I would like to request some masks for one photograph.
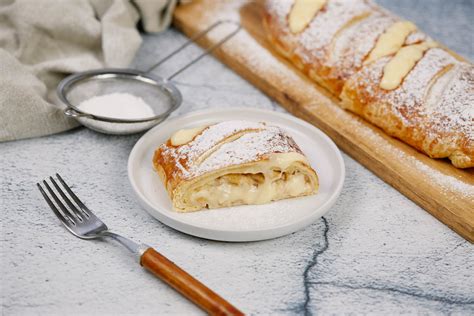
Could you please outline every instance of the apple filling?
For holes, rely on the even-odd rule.
[[[275,168],[264,173],[227,174],[219,177],[197,188],[190,194],[189,199],[192,204],[198,204],[202,207],[213,208],[244,204],[262,204],[281,199],[311,194],[313,189],[309,177],[297,170],[289,171],[282,171]]]

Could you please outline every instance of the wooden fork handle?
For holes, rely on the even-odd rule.
[[[211,315],[244,315],[243,313],[224,299],[210,289],[152,248],[148,248],[143,254],[140,259],[140,264],[146,269],[175,289],[188,299],[197,305]]]

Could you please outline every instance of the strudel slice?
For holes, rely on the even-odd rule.
[[[217,208],[247,204],[262,204],[277,200],[315,194],[318,188],[318,180],[316,172],[312,169],[307,159],[293,139],[280,128],[262,123],[243,121],[225,121],[213,125],[181,130],[172,135],[170,139],[155,151],[153,162],[154,167],[160,176],[172,201],[174,209],[179,212],[188,212],[208,208]]]

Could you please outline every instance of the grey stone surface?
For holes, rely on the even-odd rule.
[[[66,232],[45,204],[35,186],[35,182],[58,171],[74,185],[74,189],[109,226],[129,237],[152,245],[249,314],[340,314],[344,313],[401,314],[474,314],[474,247],[352,159],[344,154],[347,171],[346,183],[338,202],[326,216],[305,229],[285,237],[261,242],[236,244],[207,241],[182,234],[163,225],[147,214],[135,200],[128,182],[126,166],[129,152],[140,135],[122,137],[102,135],[83,128],[53,136],[0,144],[1,279],[2,315],[34,315],[201,314],[199,310],[140,268],[121,246],[107,242],[79,240]],[[177,79],[185,100],[177,115],[201,108],[215,107],[248,106],[284,111],[281,107],[214,59],[207,58]],[[470,59],[474,58],[473,37],[473,2],[433,0],[419,1],[401,0],[395,1],[379,1],[401,15],[417,22],[427,32]],[[183,40],[182,35],[172,30],[159,35],[147,35],[134,64],[138,67],[144,68]],[[175,68],[198,52],[198,48],[192,48],[172,63]],[[155,72],[161,74],[171,73],[170,64]]]

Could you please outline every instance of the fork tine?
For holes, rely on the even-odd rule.
[[[60,208],[64,215],[69,218],[69,220],[73,222],[75,226],[76,222],[74,220],[74,215],[68,210],[57,196],[49,185],[46,181],[47,180],[43,180],[43,183],[46,188],[49,192],[51,196],[52,196],[56,203]]]
[[[81,209],[87,216],[92,216],[93,214],[87,207],[74,193],[62,178],[57,172],[56,175],[56,176],[68,193],[73,199]]]
[[[67,215],[63,215],[57,208],[54,204],[41,186],[40,183],[37,183],[37,186],[44,198],[54,213],[60,220],[62,223],[66,224],[67,221],[73,225],[75,225],[75,224]]]
[[[70,198],[66,196],[66,195],[56,182],[53,177],[49,177],[50,181],[52,182],[56,189],[59,193],[63,199],[69,207],[74,213],[78,218],[81,222],[84,218],[84,212],[82,212],[71,202]]]

